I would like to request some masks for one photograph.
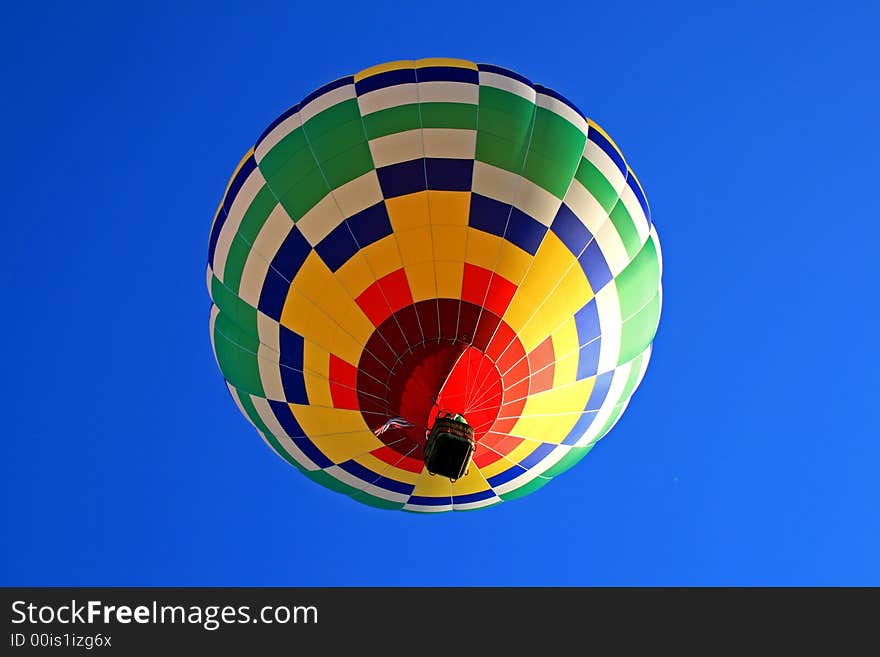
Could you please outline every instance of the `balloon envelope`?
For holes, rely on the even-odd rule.
[[[565,97],[507,69],[452,58],[384,63],[325,85],[286,111],[268,127],[236,167],[213,221],[209,241],[207,282],[212,301],[210,332],[216,358],[236,405],[274,451],[312,480],[373,506],[424,512],[475,509],[531,493],[579,461],[617,422],[645,373],[661,309],[661,253],[643,189],[612,139]],[[439,411],[461,414],[474,429],[476,448],[468,474],[454,481],[427,473],[423,457],[426,432]]]

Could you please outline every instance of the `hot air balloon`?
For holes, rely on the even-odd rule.
[[[425,59],[381,64],[327,84],[301,100],[271,123],[236,167],[215,215],[209,238],[207,282],[211,298],[210,333],[217,362],[236,405],[272,449],[304,475],[329,488],[376,507],[421,512],[477,509],[532,493],[577,463],[618,421],[646,371],[661,310],[661,251],[643,188],[610,136],[562,95],[505,68],[455,59]]]

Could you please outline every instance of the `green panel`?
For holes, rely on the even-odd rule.
[[[435,102],[420,104],[421,124],[423,128],[443,128],[477,130],[477,124],[478,110],[476,105],[464,103],[453,103]]]
[[[249,342],[248,337],[236,326],[225,319],[225,315],[221,313],[216,319],[214,333],[214,343],[217,360],[224,377],[235,387],[249,393],[261,396],[265,395],[261,382],[256,349],[252,351],[239,345]]]
[[[561,200],[563,199],[574,176],[577,164],[571,165],[566,161],[551,157],[547,157],[530,149],[526,158],[523,176]]]
[[[236,234],[229,249],[224,266],[224,285],[235,294],[239,293],[242,272],[252,247],[242,238],[240,234]]]
[[[568,470],[581,460],[592,449],[593,445],[585,447],[572,447],[566,455],[558,462],[542,473],[542,476],[549,477],[554,477]]]
[[[317,169],[318,165],[310,148],[306,147],[298,151],[275,171],[271,172],[264,170],[261,165],[261,171],[273,193],[277,197],[285,195],[287,191],[305,179]]]
[[[632,361],[629,366],[629,375],[626,379],[626,383],[623,384],[623,390],[620,391],[620,397],[619,402],[622,403],[629,399],[635,389],[639,379],[639,374],[642,370],[642,361],[643,355],[639,353]]]
[[[568,121],[552,111],[538,107],[535,114],[535,122],[525,168],[523,175],[561,200],[564,196],[581,160],[586,139],[585,135]]]
[[[541,488],[552,480],[551,479],[539,476],[530,482],[518,488],[503,494],[499,496],[503,500],[511,500],[519,498],[529,494]]]
[[[622,325],[621,346],[618,363],[625,363],[638,355],[648,347],[653,340],[657,330],[660,312],[660,296],[658,292],[646,306]]]
[[[616,404],[611,414],[605,424],[597,435],[596,442],[606,435],[618,420],[626,403]]]
[[[304,151],[308,152],[305,136],[301,128],[297,128],[290,132],[268,151],[259,163],[259,168],[266,179],[276,176],[284,164],[293,157]]]
[[[657,293],[660,283],[660,269],[658,255],[654,241],[649,239],[643,246],[636,256],[615,279],[617,291],[620,302],[621,318],[625,320],[641,310]],[[617,206],[622,208],[622,203]]]
[[[420,128],[419,115],[419,108],[417,104],[407,104],[384,109],[367,115],[363,117],[364,128],[369,139],[374,139],[391,134]]]
[[[308,134],[312,151],[320,165],[336,156],[366,142],[366,138],[362,121],[359,116],[358,119],[338,126],[332,131],[315,138]]]
[[[278,202],[272,191],[268,185],[263,185],[254,198],[245,213],[239,226],[238,233],[248,242],[252,244],[254,243],[260,231],[271,213],[275,208]]]
[[[480,101],[478,117],[478,131],[476,149],[476,159],[491,165],[516,173],[521,173],[529,143],[536,109],[534,104],[514,94],[489,87],[481,86],[480,91]]]
[[[478,133],[475,155],[475,159],[517,174],[521,173],[526,158],[527,146],[525,142],[515,142],[487,133]]]
[[[618,202],[614,207],[609,216],[626,249],[628,256],[632,259],[641,246],[638,232],[630,215],[623,202]]]
[[[349,496],[353,496],[361,491],[335,478],[328,474],[323,470],[304,470],[303,473],[308,477],[319,484],[334,491],[342,493]]]
[[[591,163],[588,159],[582,158],[579,166],[576,172],[575,177],[596,199],[605,210],[610,213],[615,204],[618,200],[619,196],[610,183],[596,166]]]
[[[241,343],[255,352],[259,343],[257,321],[257,310],[244,301],[221,282],[216,276],[212,275],[211,284],[211,296],[214,303],[218,308],[225,321],[233,324],[247,336],[247,343]]]
[[[399,510],[403,508],[404,503],[385,499],[379,497],[373,496],[361,491],[360,493],[351,496],[356,501],[376,508],[392,510]]]
[[[344,124],[361,119],[357,100],[353,98],[337,104],[324,110],[305,122],[304,127],[308,138],[312,141],[329,132],[334,131]]]
[[[330,192],[320,169],[315,168],[312,172],[284,194],[279,197],[280,202],[291,219],[296,222]]]
[[[328,185],[331,189],[335,189],[348,182],[370,171],[375,168],[367,141],[363,141],[361,144],[322,163],[321,166]]]
[[[301,471],[305,471],[305,468],[299,463],[287,452],[265,424],[259,414],[252,402],[250,395],[248,395],[236,390],[238,398],[248,417],[255,426],[270,444],[276,453],[289,463]]]

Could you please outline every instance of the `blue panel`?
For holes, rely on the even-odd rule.
[[[473,159],[429,158],[424,158],[428,189],[443,191],[469,191],[472,185]]]
[[[291,107],[274,120],[262,133],[256,143],[254,148],[256,149],[266,137],[273,130],[285,120],[299,111],[300,107],[299,102]]]
[[[579,355],[577,375],[577,380],[585,379],[595,375],[597,373],[601,346],[601,339],[596,339],[580,348]]]
[[[595,299],[591,299],[587,304],[575,313],[574,317],[578,334],[578,344],[583,345],[593,340],[601,335],[601,329],[597,307]]]
[[[213,263],[216,247],[219,237],[219,235],[227,219],[227,214],[221,206],[218,212],[209,238],[208,259],[209,266],[213,267]]]
[[[503,238],[512,206],[472,192],[469,214],[469,226]]]
[[[290,282],[286,280],[277,272],[269,267],[260,292],[260,298],[258,304],[258,309],[265,314],[276,321],[280,321],[282,312],[290,286]]]
[[[453,502],[456,504],[465,504],[497,497],[497,496],[490,488],[485,490],[469,494],[453,496]]]
[[[603,373],[597,377],[589,400],[585,410],[598,410],[604,401],[610,388],[613,376],[613,371]]]
[[[252,153],[249,158],[245,161],[231,182],[224,198],[223,206],[227,213],[228,213],[239,191],[249,176],[257,166],[255,158]]]
[[[303,404],[308,404],[308,396],[306,390],[302,371],[282,364],[279,368],[280,375],[284,391],[286,401],[290,403]]]
[[[419,68],[415,70],[418,82],[445,81],[463,82],[467,83],[478,84],[478,71],[470,68],[448,67],[439,66],[435,67],[429,67]]]
[[[311,251],[311,246],[302,234],[299,229],[292,228],[282,243],[271,262],[271,267],[287,280],[291,282]]]
[[[627,174],[627,165],[620,154],[603,134],[599,130],[591,129],[588,132],[588,139],[592,141],[602,149],[616,165],[625,177]]]
[[[312,461],[320,468],[326,468],[332,466],[333,462],[317,448],[313,442],[306,437],[299,437],[293,439],[294,444]]]
[[[488,479],[487,482],[491,487],[495,488],[525,473],[527,471],[523,468],[515,465],[506,470]]]
[[[610,270],[596,240],[593,240],[578,258],[580,264],[594,293],[596,293],[612,280],[612,275]]]
[[[347,222],[343,221],[314,248],[330,270],[335,272],[359,250]]]
[[[350,230],[358,244],[362,248],[392,233],[392,228],[384,201],[369,207],[354,215],[347,220]]]
[[[442,506],[451,504],[451,497],[437,497],[415,496],[411,496],[407,502],[409,504],[428,506]]]
[[[298,369],[302,369],[303,364],[304,338],[284,326],[279,324],[279,332],[280,362],[289,367]]]
[[[365,467],[353,460],[349,460],[339,464],[342,469],[365,482],[390,491],[408,495],[412,493],[414,485],[381,476],[375,472]]]
[[[385,72],[370,76],[355,83],[356,93],[360,96],[375,90],[401,84],[412,83],[416,83],[416,76],[415,71],[412,67]]]
[[[541,443],[535,450],[519,462],[519,466],[528,470],[535,466],[555,449],[558,447],[555,444]]]
[[[391,198],[425,190],[426,184],[425,162],[422,158],[378,168],[377,173],[384,198]]]
[[[547,227],[520,210],[514,207],[511,211],[506,233],[505,238],[509,241],[532,255],[535,255],[548,229]]]
[[[560,207],[551,225],[551,229],[575,257],[579,256],[586,247],[592,238],[592,234],[567,205],[563,203]]]
[[[304,434],[287,403],[281,401],[271,400],[267,400],[270,407],[279,423],[287,435],[292,438],[303,437]]]
[[[533,86],[532,82],[520,74],[505,68],[488,64],[478,64],[478,69],[482,72],[493,73],[505,76],[518,81],[530,87]]]
[[[574,444],[583,437],[593,422],[597,414],[594,410],[590,412],[585,411],[581,415],[579,419],[561,444],[568,445],[572,445]]]

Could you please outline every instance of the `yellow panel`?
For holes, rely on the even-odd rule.
[[[469,227],[467,234],[466,251],[466,262],[491,270],[495,271],[509,281],[517,285],[527,271],[532,258],[528,253],[504,240],[498,237]]]
[[[307,396],[310,404],[326,406],[333,406],[333,403],[328,380],[327,379],[309,371],[304,371],[303,375]]]
[[[554,373],[554,388],[576,381],[578,362],[578,336],[575,320],[572,318],[552,333],[553,346],[556,357]]]
[[[464,227],[468,225],[470,201],[470,192],[440,191],[427,191],[430,211],[430,219],[432,224],[439,225],[455,225]]]
[[[445,498],[449,499],[451,496],[451,483],[448,478],[440,476],[433,476],[425,471],[420,476],[415,485],[412,495],[417,496]]]
[[[520,417],[511,432],[512,435],[523,436],[540,436],[542,441],[547,443],[560,444],[570,432],[581,415],[573,413],[551,416],[538,416]]]
[[[325,379],[329,377],[329,352],[323,348],[311,341],[305,341],[303,352],[303,370],[307,370],[323,376]]]
[[[538,415],[542,416],[565,413],[579,413],[583,411],[591,394],[595,381],[595,376],[563,387],[553,389],[535,394],[529,396],[524,407],[520,413],[521,417]],[[527,436],[530,434],[517,434]]]
[[[424,191],[384,200],[392,227],[395,232],[409,228],[415,228],[429,223],[428,206],[426,192]]]
[[[381,64],[364,69],[354,75],[354,81],[357,82],[366,78],[385,72],[416,67],[417,63],[412,60],[400,60]]]
[[[473,70],[478,70],[477,65],[467,60],[451,58],[424,58],[415,61],[415,68],[436,67],[454,67],[465,68]]]
[[[439,298],[460,299],[463,276],[463,262],[449,262],[439,261],[435,263],[437,284],[437,295]]]
[[[396,239],[392,234],[360,250],[360,253],[364,255],[369,267],[371,279],[377,280],[399,269],[403,266],[398,245]]]
[[[355,299],[373,282],[371,270],[367,262],[359,251],[345,263],[336,273],[336,277],[345,288],[351,298]]]
[[[337,465],[354,457],[382,446],[381,442],[370,430],[366,429],[364,431],[342,435],[308,436],[321,452]]]
[[[375,446],[367,446],[358,453],[368,452],[381,447],[383,443],[370,430],[360,412],[344,408],[329,408],[322,406],[314,406],[303,404],[287,404],[305,434],[310,438],[331,436],[344,441],[350,434],[353,440],[361,440],[358,435],[366,433],[375,439]]]
[[[460,496],[484,491],[489,489],[490,487],[484,476],[481,474],[479,469],[472,463],[466,475],[452,483],[452,489],[453,495]]]
[[[544,300],[543,296],[539,296],[533,288],[520,286],[516,291],[503,318],[518,336],[527,352],[533,350],[542,339],[547,337],[548,331],[541,337],[524,333],[523,328]]]
[[[537,345],[562,324],[567,322],[575,313],[593,297],[593,293],[582,270],[579,266],[573,266],[564,276],[555,290],[546,295],[544,299],[537,300],[538,305],[533,310],[533,316],[526,324],[519,329],[521,339],[524,345],[528,343]],[[532,292],[537,293],[537,289],[533,287]]]
[[[420,301],[437,297],[436,296],[435,263],[430,261],[406,265],[405,271],[414,301]]]
[[[421,262],[430,262],[434,260],[433,256],[431,234],[428,224],[419,228],[403,230],[396,233],[397,239],[404,264],[411,264]]]
[[[374,326],[358,305],[352,303],[348,308],[339,314],[340,319],[339,324],[357,342],[362,346],[366,345],[374,330]],[[330,352],[336,353],[335,349]]]
[[[337,356],[350,363],[358,363],[363,349],[363,344],[359,344],[358,341],[338,327],[334,326],[332,327],[327,327],[326,337],[324,341],[328,349]]]
[[[294,286],[289,286],[288,293],[282,311],[280,324],[293,331],[303,336],[310,337],[309,333],[310,321],[312,316],[316,311],[314,304],[309,300]]]
[[[434,258],[436,260],[450,260],[464,263],[465,258],[465,250],[467,235],[467,227],[440,225],[432,225],[431,230]]]
[[[409,484],[415,484],[421,475],[416,473],[393,466],[369,453],[356,456],[354,461],[374,472],[382,476],[386,477]]]

